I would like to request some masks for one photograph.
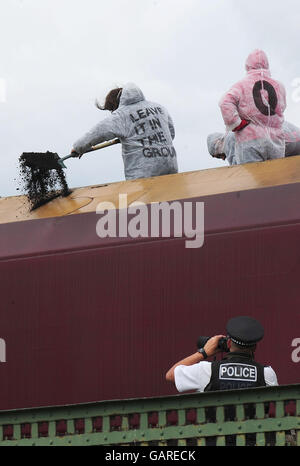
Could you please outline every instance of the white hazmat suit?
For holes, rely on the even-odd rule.
[[[77,153],[83,154],[93,146],[108,140],[119,138],[122,144],[122,153],[126,180],[178,173],[176,150],[172,144],[175,137],[175,130],[171,117],[163,106],[146,100],[142,92],[135,84],[129,83],[123,88],[118,109],[99,123],[75,143],[73,147]]]
[[[236,150],[235,145],[235,135],[233,132],[223,133],[216,132],[211,134],[207,138],[207,144],[210,155],[214,157],[219,155],[224,154],[226,158],[226,160],[230,166],[237,164],[235,153]],[[283,131],[285,143],[285,157],[300,155],[300,128],[296,126],[289,122],[284,121],[283,126]]]

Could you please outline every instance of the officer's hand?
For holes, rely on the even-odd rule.
[[[213,337],[208,340],[204,347],[204,349],[208,357],[213,356],[219,352],[221,352],[221,351],[218,347],[218,343],[220,339],[226,337],[223,335],[218,335]]]

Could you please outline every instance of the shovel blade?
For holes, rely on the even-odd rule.
[[[65,168],[66,169],[67,168],[63,161],[64,160],[58,160],[58,164],[61,168]]]

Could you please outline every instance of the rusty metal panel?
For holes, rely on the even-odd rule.
[[[50,254],[65,251],[95,248],[114,247],[118,245],[143,243],[154,240],[150,238],[109,238],[99,239],[96,233],[96,225],[99,218],[95,211],[82,214],[0,224],[0,260],[27,256]],[[209,196],[179,200],[182,204],[187,201],[195,203],[202,201],[205,205],[205,235],[215,232],[246,229],[261,226],[274,225],[299,222],[300,216],[299,202],[300,194],[300,183],[276,187],[234,192]]]

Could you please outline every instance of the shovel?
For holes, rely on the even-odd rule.
[[[55,153],[48,152],[46,153],[23,153],[22,155],[23,163],[27,166],[31,168],[57,169],[66,168],[64,161],[70,158],[78,158],[79,155],[76,153],[72,153],[62,158],[61,158]],[[115,139],[113,140],[104,142],[92,147],[91,149],[85,152],[86,153],[91,152],[120,143],[120,139]]]

